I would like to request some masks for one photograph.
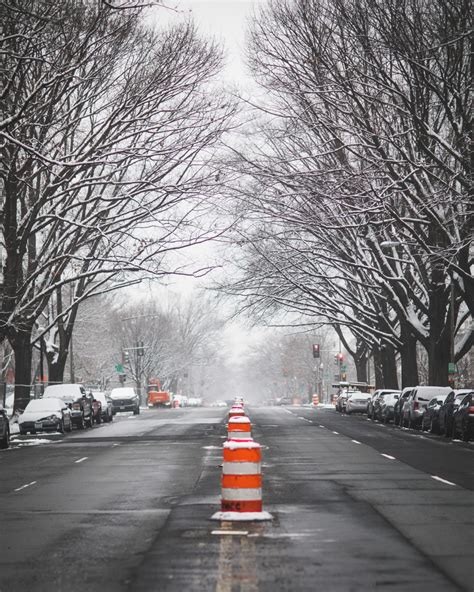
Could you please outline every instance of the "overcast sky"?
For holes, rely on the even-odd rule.
[[[262,4],[266,0],[176,0],[176,6],[185,13],[191,11],[199,28],[204,34],[212,36],[223,43],[226,49],[228,59],[224,75],[225,81],[237,83],[241,87],[249,84],[250,80],[246,72],[243,54],[247,21],[257,5]]]

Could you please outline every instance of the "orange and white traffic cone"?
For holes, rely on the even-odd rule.
[[[234,440],[224,443],[223,454],[222,488],[221,511],[214,514],[211,519],[222,520],[272,520],[271,514],[263,511],[262,504],[261,450],[260,444],[252,441],[239,441]]]
[[[228,425],[228,440],[252,440],[251,433],[251,426],[250,419],[245,416],[238,416],[229,418]]]
[[[233,405],[229,411],[228,415],[229,419],[232,417],[240,416],[244,416],[246,415],[244,410],[242,406]]]

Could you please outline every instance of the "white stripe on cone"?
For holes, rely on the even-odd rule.
[[[222,499],[228,501],[256,501],[262,499],[262,488],[222,488]]]
[[[231,440],[242,440],[251,439],[251,433],[250,431],[246,432],[234,430],[232,431],[228,431],[228,439]]]
[[[261,463],[247,462],[239,461],[235,462],[223,462],[223,467],[222,474],[241,475],[256,475],[261,473]]]

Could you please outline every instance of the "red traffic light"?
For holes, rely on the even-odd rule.
[[[319,358],[320,356],[320,344],[313,344],[312,347],[313,354],[313,358]]]

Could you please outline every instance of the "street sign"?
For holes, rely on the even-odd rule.
[[[123,371],[124,369],[122,364],[116,364],[115,366],[115,370],[119,373],[123,373]]]
[[[456,372],[456,364],[451,362],[449,363],[448,364],[448,373],[451,374],[455,374]]]

